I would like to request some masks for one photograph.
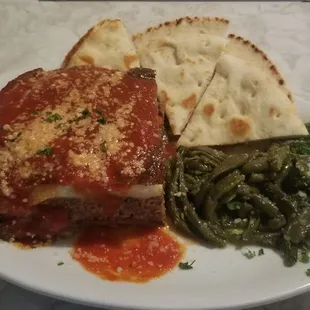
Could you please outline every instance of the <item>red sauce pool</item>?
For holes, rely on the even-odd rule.
[[[164,275],[175,267],[183,257],[184,253],[184,246],[177,241],[167,229],[163,228],[143,228],[99,228],[91,229],[82,234],[76,243],[73,249],[72,254],[73,259],[77,261],[88,271],[95,274],[100,277],[112,281],[119,281],[141,283],[146,282]]]

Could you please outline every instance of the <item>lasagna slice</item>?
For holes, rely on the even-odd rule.
[[[38,69],[25,73],[9,83],[0,93],[0,231],[0,237],[7,240],[47,240],[85,226],[100,224],[136,224],[157,225],[163,223],[165,215],[163,192],[164,171],[163,140],[163,121],[159,113],[156,97],[157,90],[154,71],[147,69],[134,69],[124,72],[91,66],[81,66],[51,71]]]

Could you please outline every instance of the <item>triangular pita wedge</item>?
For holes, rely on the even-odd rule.
[[[201,99],[177,144],[186,146],[230,144],[250,140],[289,135],[307,135],[307,130],[298,114],[296,105],[292,102],[287,89],[284,83],[279,83],[279,75],[269,60],[264,58],[267,64],[254,62],[256,55],[256,48],[251,44],[254,54],[238,52],[231,45],[226,48],[226,52],[222,54],[217,63],[214,76],[210,84]]]
[[[156,70],[156,79],[158,86],[158,97],[166,112],[173,134],[180,135],[211,79],[214,72],[215,64],[223,49],[226,42],[225,35],[228,25],[228,20],[214,17],[194,18],[186,17],[173,21],[164,23],[158,26],[147,29],[144,33],[138,34],[133,37],[133,41],[136,47],[140,62],[142,67],[149,67]]]
[[[105,67],[113,69],[126,70],[140,66],[136,51],[131,39],[125,27],[121,21],[117,19],[118,20],[103,20],[92,28],[77,42],[66,56],[62,67],[69,67],[83,65],[93,65]]]
[[[278,70],[276,66],[268,57],[265,53],[250,41],[234,34],[229,34],[228,38],[228,42],[225,47],[224,51],[236,57],[240,58],[265,72],[270,77],[278,82],[279,86],[287,95],[292,102],[293,100],[291,92],[288,88],[284,79]]]

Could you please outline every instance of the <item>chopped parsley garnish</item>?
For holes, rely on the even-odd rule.
[[[85,118],[89,116],[90,114],[89,110],[87,108],[83,110],[82,113],[83,118]]]
[[[250,251],[252,250],[247,249],[247,252],[243,253],[243,254],[246,258],[251,259],[255,257],[256,255],[255,251]]]
[[[96,109],[95,112],[100,115],[103,115],[103,111],[99,109]]]
[[[310,276],[310,269],[307,269],[306,271],[306,275],[309,276]]]
[[[259,256],[261,256],[265,254],[264,251],[264,250],[262,247],[260,250],[259,248],[258,255]]]
[[[195,261],[194,259],[191,263],[187,262],[180,262],[179,265],[178,265],[181,270],[186,270],[193,269],[193,265],[195,262]]]
[[[35,110],[31,113],[34,115],[39,115],[39,111],[37,110]]]
[[[100,146],[100,150],[105,153],[107,152],[107,148],[106,141],[105,141],[101,143]]]
[[[48,112],[45,114],[49,115],[45,118],[45,121],[50,123],[55,122],[59,120],[62,120],[62,118],[58,113],[54,113]]]
[[[61,261],[56,264],[59,266],[64,265],[64,262]]]
[[[38,155],[43,155],[48,156],[52,154],[52,148],[48,146],[46,146],[41,148],[35,153]]]
[[[81,113],[82,115],[71,120],[69,120],[69,123],[76,122],[80,121],[81,120],[85,119],[90,116],[90,113],[88,109],[86,107]]]
[[[103,125],[107,123],[106,119],[103,117],[99,118],[101,119],[97,119],[97,122]]]

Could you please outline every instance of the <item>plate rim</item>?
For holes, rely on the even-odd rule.
[[[36,284],[28,280],[29,277],[17,277],[11,273],[7,273],[0,269],[0,278],[8,283],[26,290],[27,291],[58,300],[78,305],[116,310],[189,310],[188,307],[177,306],[161,307],[151,305],[146,307],[141,305],[129,305],[123,306],[117,303],[117,301],[113,302],[103,302],[93,301],[77,294],[73,296],[72,292],[63,294],[60,289],[56,289],[48,288],[37,283]],[[212,306],[212,308],[205,306],[204,307],[196,306],[191,307],[190,310],[226,310],[249,309],[254,307],[268,305],[274,303],[279,302],[310,292],[310,282],[295,288],[281,292],[265,298],[252,299],[252,301],[236,302],[229,306]]]

